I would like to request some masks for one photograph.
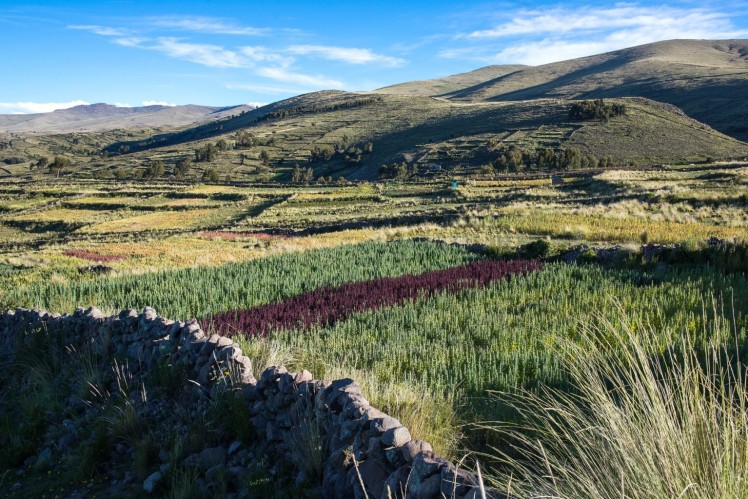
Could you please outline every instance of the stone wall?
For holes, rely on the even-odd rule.
[[[320,492],[324,497],[389,498],[480,498],[481,494],[475,477],[434,454],[429,443],[412,438],[410,432],[397,420],[370,406],[354,379],[342,379],[333,381],[315,380],[309,370],[291,374],[282,366],[266,368],[258,381],[253,377],[251,361],[231,339],[215,335],[208,336],[195,320],[180,322],[159,317],[154,309],[146,308],[140,313],[134,310],[125,310],[114,316],[105,316],[96,308],[78,308],[71,316],[24,309],[8,311],[0,315],[0,356],[11,360],[21,349],[29,347],[32,334],[43,332],[63,340],[64,344],[79,347],[87,344],[101,354],[127,358],[131,371],[144,377],[167,355],[173,364],[184,366],[193,385],[199,387],[203,397],[216,397],[222,378],[215,373],[229,373],[238,383],[237,395],[247,403],[250,422],[257,436],[254,454],[268,454],[274,459],[294,461],[300,439],[317,438],[323,450],[322,488]],[[488,497],[504,497],[489,491]]]

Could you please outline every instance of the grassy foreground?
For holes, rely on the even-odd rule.
[[[635,332],[625,321],[616,325],[607,322],[600,329],[587,329],[579,343],[568,345],[569,353],[563,363],[577,391],[571,393],[546,388],[540,394],[527,392],[509,397],[509,402],[521,415],[523,424],[515,426],[494,422],[487,427],[510,440],[523,458],[503,453],[504,462],[496,482],[498,487],[520,497],[639,497],[656,498],[689,497],[695,498],[744,497],[748,494],[748,435],[745,424],[748,414],[748,381],[746,364],[737,359],[729,347],[709,347],[697,351],[686,336],[661,356],[652,331]]]

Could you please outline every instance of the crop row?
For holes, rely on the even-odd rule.
[[[114,275],[60,282],[56,280],[36,281],[29,285],[0,286],[0,308],[35,307],[57,312],[70,312],[77,306],[95,306],[112,312],[125,308],[155,307],[161,315],[176,319],[208,316],[223,311],[250,307],[284,300],[326,285],[335,286],[348,282],[370,280],[388,276],[398,276],[413,272],[419,273],[462,265],[477,259],[477,255],[461,247],[421,241],[400,241],[391,243],[366,243],[277,255],[255,260],[219,266],[149,272],[138,275]]]
[[[575,339],[583,328],[606,329],[606,323],[626,322],[637,334],[652,335],[662,349],[687,337],[699,348],[709,344],[745,345],[748,340],[748,277],[744,274],[724,274],[707,268],[686,270],[675,268],[647,272],[553,263],[520,278],[499,279],[479,288],[468,288],[456,293],[435,293],[391,307],[351,314],[349,318],[328,326],[316,325],[299,335],[297,330],[272,332],[265,340],[293,353],[298,365],[313,369],[316,376],[324,376],[325,365],[340,370],[362,370],[385,382],[405,382],[418,391],[460,392],[475,397],[483,397],[486,390],[510,390],[514,388],[564,383],[560,359],[567,354],[560,346],[565,339]],[[471,400],[469,410],[477,410],[481,400]]]
[[[211,322],[214,331],[229,336],[238,333],[249,335],[264,335],[276,329],[306,328],[314,324],[328,325],[348,317],[355,312],[374,310],[444,291],[454,292],[470,287],[479,287],[511,275],[521,275],[542,268],[542,262],[526,260],[504,261],[483,260],[456,267],[423,273],[419,275],[408,275],[344,284],[338,287],[325,286],[280,302],[247,309],[223,312],[212,317]]]

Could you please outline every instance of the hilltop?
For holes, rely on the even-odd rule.
[[[457,101],[512,101],[545,98],[584,99],[623,97],[644,97],[678,106],[688,115],[740,140],[748,139],[748,66],[748,40],[671,40],[634,47],[598,55],[521,69],[477,84],[470,87],[442,94],[446,98]]]
[[[252,109],[254,107],[245,105],[226,107],[217,107],[194,105],[171,106],[155,105],[136,107],[122,107],[101,103],[87,105],[82,105],[45,113],[0,115],[0,131],[20,133],[55,133],[85,131],[100,131],[120,128],[169,127],[185,126],[193,123],[213,120]]]
[[[519,71],[529,67],[524,65],[493,65],[468,72],[430,80],[421,80],[396,84],[375,90],[376,93],[387,94],[427,96],[437,96],[469,88],[487,81]]]

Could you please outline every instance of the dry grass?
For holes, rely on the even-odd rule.
[[[98,223],[84,229],[85,233],[122,233],[167,230],[185,230],[196,229],[222,223],[234,214],[238,214],[238,210],[225,210],[217,208],[213,209],[157,212],[131,216],[117,220]]]
[[[599,498],[746,497],[748,493],[748,382],[745,365],[730,357],[726,348],[708,347],[703,355],[695,349],[692,338],[683,338],[682,342],[666,350],[662,359],[652,353],[663,352],[648,333],[637,334],[623,322],[614,326],[610,323],[602,330],[587,332],[581,343],[564,345],[567,355],[566,367],[579,392],[575,394],[546,389],[539,394],[525,393],[509,398],[527,425],[518,427],[488,425],[515,442],[522,459],[502,455],[507,467],[497,480],[501,487],[520,497],[556,497]],[[611,358],[614,348],[620,355]]]

